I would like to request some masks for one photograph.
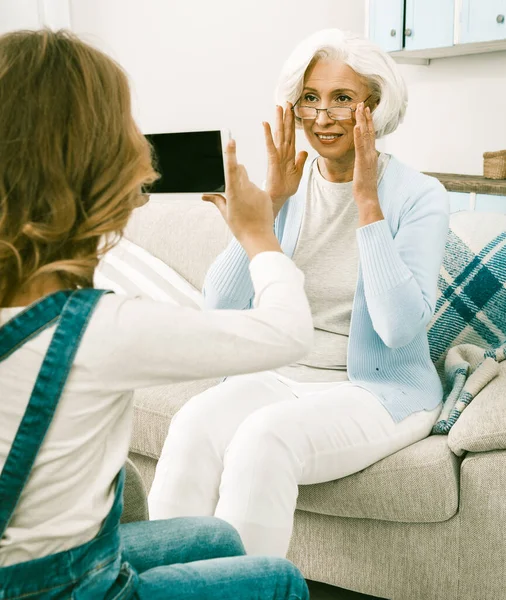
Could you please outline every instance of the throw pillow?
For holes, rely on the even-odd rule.
[[[203,298],[201,293],[170,267],[139,246],[123,238],[118,245],[108,252],[100,262],[95,272],[94,283],[95,287],[112,290],[118,294],[139,297],[145,297],[155,300],[198,309],[203,307]]]
[[[464,211],[452,214],[444,259],[438,282],[438,295],[435,314],[428,328],[428,335],[432,359],[442,376],[445,358],[451,347],[462,344],[473,344],[485,349],[492,349],[504,344],[506,336],[506,215]]]

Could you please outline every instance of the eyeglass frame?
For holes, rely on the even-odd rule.
[[[294,104],[291,109],[296,117],[302,120],[317,120],[320,111],[326,111],[328,118],[334,121],[344,121],[349,119],[336,119],[330,115],[328,111],[334,108],[345,109],[350,110],[350,120],[352,117],[353,113],[357,111],[357,108],[345,107],[334,107],[320,108],[309,106],[304,106],[304,108],[309,108],[316,111],[316,116],[313,118],[305,118],[295,115],[295,108],[300,101],[302,97],[302,95]],[[366,99],[357,103],[357,106],[361,102],[366,103],[374,94],[370,94]]]

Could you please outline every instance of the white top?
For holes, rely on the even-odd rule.
[[[313,330],[309,306],[303,290],[304,276],[284,254],[267,251],[256,256],[251,263],[250,270],[256,293],[254,308],[249,311],[227,310],[205,311],[179,307],[160,302],[107,295],[100,300],[82,340],[56,413],[14,516],[0,544],[0,565],[4,566],[41,557],[85,543],[95,536],[112,505],[114,497],[113,479],[126,460],[130,440],[132,417],[132,390],[186,380],[202,379],[271,369],[298,359],[307,352],[312,342]],[[53,326],[28,342],[0,364],[0,471],[4,464],[53,333]],[[0,326],[19,312],[21,308],[0,309]]]
[[[353,196],[353,182],[340,183],[330,182],[323,177],[315,159],[309,176],[308,189],[301,229],[293,257],[295,263],[305,276],[305,287],[312,312],[315,331],[314,342],[311,352],[296,363],[278,370],[279,374],[301,382],[327,382],[347,380],[347,353],[352,309],[356,287],[359,264],[359,255],[356,234],[359,216],[358,209]],[[378,184],[384,173],[390,156],[381,152],[378,158]]]

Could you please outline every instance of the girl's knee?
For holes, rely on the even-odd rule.
[[[304,600],[309,600],[309,591],[304,577],[299,569],[291,562],[285,559],[278,559],[279,561],[278,567],[286,590],[286,597],[291,599]]]
[[[202,543],[208,543],[215,558],[225,557],[242,556],[246,554],[245,549],[238,532],[232,525],[225,521],[216,517],[202,517]]]
[[[291,562],[285,558],[275,557],[257,557],[260,562],[259,566],[264,574],[268,573],[272,581],[276,583],[276,598],[295,600],[309,600],[309,591],[304,577],[299,569]]]

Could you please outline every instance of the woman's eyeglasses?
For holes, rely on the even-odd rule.
[[[347,120],[351,120],[354,112],[358,109],[350,107],[338,107],[318,108],[311,106],[299,105],[300,99],[299,99],[292,108],[293,111],[296,117],[305,120],[316,120],[320,111],[326,111],[329,118],[336,121]],[[365,103],[371,98],[372,94],[363,101]]]

